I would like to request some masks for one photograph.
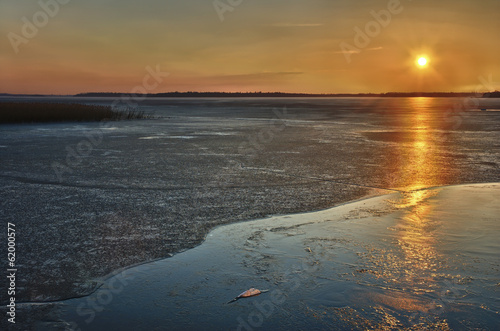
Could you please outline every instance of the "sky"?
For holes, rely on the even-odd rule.
[[[105,0],[52,0],[26,1],[0,0],[0,93],[73,94],[83,92],[142,92],[155,93],[175,91],[242,91],[326,93],[365,93],[425,91],[451,91],[455,92],[499,89],[500,73],[500,0],[370,0]],[[421,57],[428,59],[426,66],[419,66],[416,61]]]

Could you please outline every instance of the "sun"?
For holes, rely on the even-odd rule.
[[[421,57],[417,60],[417,64],[421,67],[425,67],[426,66],[428,62],[427,58],[423,57]]]

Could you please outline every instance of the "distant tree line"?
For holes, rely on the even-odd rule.
[[[486,93],[482,96],[485,98],[500,98],[500,91],[496,91],[492,92]]]
[[[322,94],[306,93],[267,92],[198,92],[190,91],[188,92],[171,92],[139,95],[128,93],[104,92],[100,92],[80,93],[72,96],[77,97],[110,97],[115,98],[126,97],[169,98],[241,98],[264,97],[276,98],[285,97],[308,97],[312,98],[323,97],[474,97],[478,94],[471,92],[463,92],[459,93],[455,92],[399,92],[377,93],[326,93]],[[14,96],[12,97],[35,96],[39,97],[51,95],[27,94],[16,94],[0,93],[0,97],[5,97]],[[500,98],[500,91],[483,93],[483,98]]]
[[[118,93],[96,92],[94,93],[81,93],[74,96],[79,97],[140,97],[155,98],[159,97],[168,98],[241,98],[264,97],[276,98],[283,97],[309,97],[313,98],[320,97],[472,97],[477,95],[475,93],[437,92],[399,92],[377,93],[360,93],[356,94],[352,93],[330,93],[320,94],[298,93],[272,92],[172,92],[151,94],[135,95],[127,93]],[[493,94],[499,92],[494,92],[486,94]]]

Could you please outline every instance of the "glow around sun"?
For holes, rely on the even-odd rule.
[[[422,67],[426,66],[428,61],[427,58],[423,57],[420,57],[417,61],[418,65],[421,67]]]

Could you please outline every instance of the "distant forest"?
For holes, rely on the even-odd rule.
[[[496,91],[494,92],[486,93],[482,96],[485,98],[500,98],[500,91]]]
[[[130,93],[102,92],[92,92],[88,93],[81,93],[68,96],[81,97],[136,97],[159,98],[254,98],[258,97],[263,98],[267,97],[271,98],[290,97],[307,97],[311,98],[328,97],[477,97],[477,94],[472,92],[468,93],[444,92],[401,92],[375,93],[338,93],[320,94],[298,93],[272,92],[171,92],[151,94],[146,94],[138,95]],[[22,94],[16,94],[0,93],[0,97],[43,97],[58,96],[56,95]],[[482,96],[484,98],[500,98],[500,91],[484,93]]]
[[[264,97],[276,98],[283,97],[308,97],[312,98],[323,97],[473,97],[478,95],[475,93],[435,92],[392,92],[376,94],[377,93],[364,93],[354,94],[350,93],[338,94],[319,94],[297,93],[271,92],[168,92],[166,93],[162,93],[139,95],[139,96],[151,98],[161,97],[166,98],[224,98],[241,98]],[[83,93],[75,95],[77,97],[118,97],[125,96],[134,97],[135,95],[128,93]],[[500,92],[492,92],[490,93],[485,93],[482,97],[500,97]]]

